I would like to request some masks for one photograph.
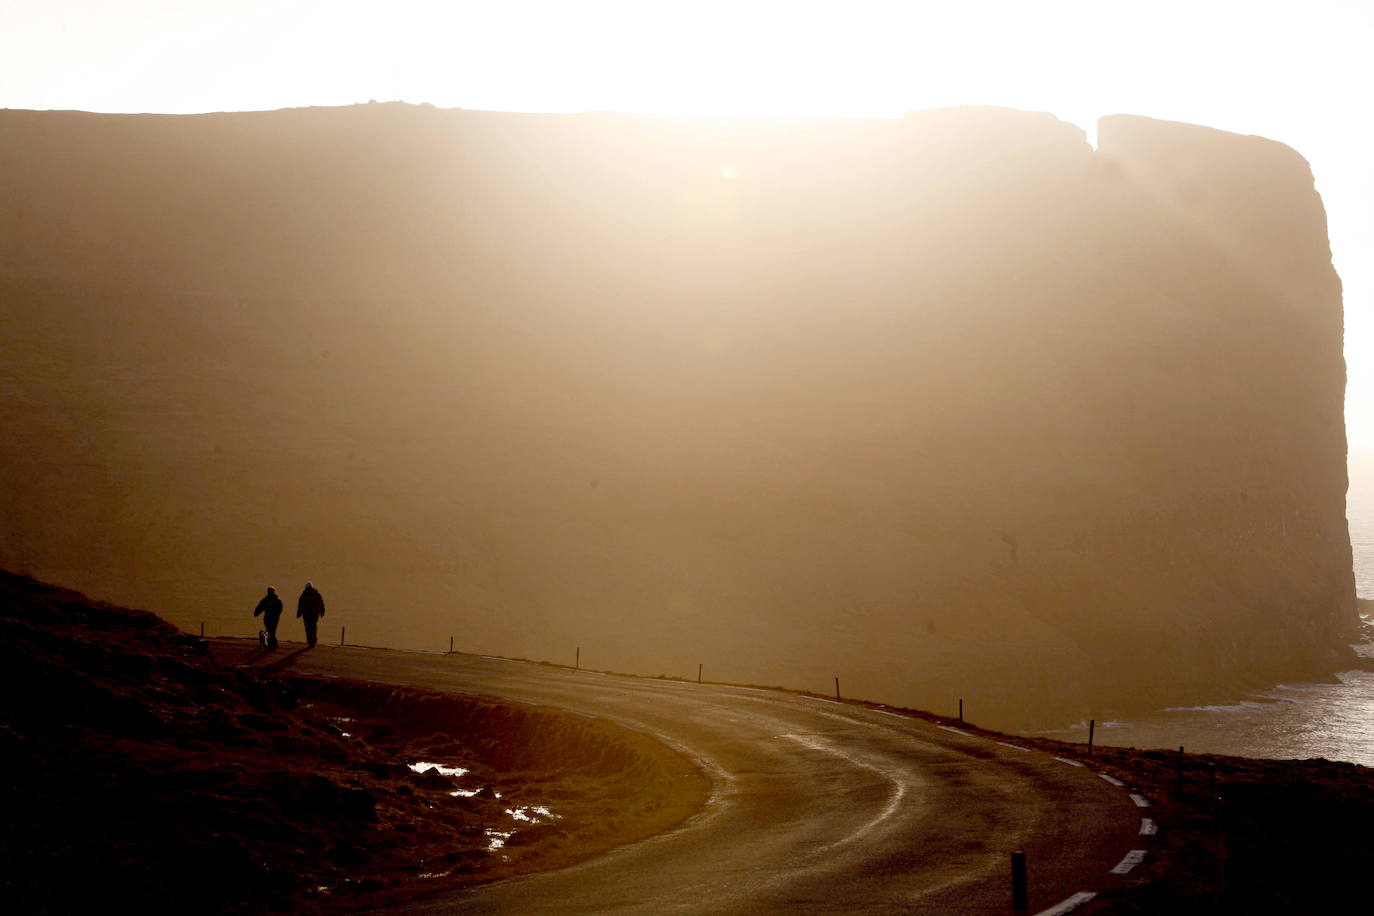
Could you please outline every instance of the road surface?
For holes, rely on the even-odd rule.
[[[1109,873],[1143,847],[1141,809],[1124,788],[1060,759],[866,707],[768,690],[614,676],[473,655],[320,647],[297,655],[284,670],[505,698],[600,717],[655,735],[693,758],[711,777],[714,789],[705,810],[676,830],[569,867],[418,901],[391,912],[513,914],[703,914],[846,913],[1008,914],[1011,910],[1010,853],[1025,850],[1030,883],[1030,913],[1063,913],[1076,895],[1102,890],[1122,878]]]

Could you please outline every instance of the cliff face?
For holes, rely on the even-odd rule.
[[[0,562],[217,631],[244,630],[262,585],[316,581],[353,642],[474,650],[570,661],[575,645],[593,668],[717,677],[825,690],[838,674],[848,693],[945,710],[961,695],[980,722],[1007,725],[1164,702],[1331,669],[1355,621],[1345,490],[1340,294],[1309,169],[1293,151],[1271,141],[1134,117],[1104,118],[1095,152],[1078,129],[1045,115],[982,108],[923,112],[897,122],[690,122],[619,116],[511,115],[383,106],[182,117],[0,111]]]

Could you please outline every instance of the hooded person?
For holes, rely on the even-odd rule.
[[[318,619],[325,615],[325,606],[321,595],[313,586],[311,582],[307,582],[298,600],[296,617],[303,620],[306,634],[307,646],[314,647],[318,638],[316,628]]]
[[[254,617],[262,616],[267,637],[267,648],[275,649],[278,644],[276,633],[279,620],[283,610],[283,604],[274,587],[269,586],[265,595],[258,603],[254,612]]]

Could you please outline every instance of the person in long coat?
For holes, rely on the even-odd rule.
[[[254,612],[255,617],[262,616],[267,637],[267,647],[274,650],[278,644],[276,632],[283,609],[283,603],[273,587],[269,586],[265,595],[258,603]]]
[[[307,582],[298,600],[296,617],[303,619],[308,647],[315,646],[317,639],[317,620],[325,614],[325,606],[320,592],[315,589],[311,583]]]

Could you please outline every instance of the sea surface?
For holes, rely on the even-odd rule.
[[[1281,684],[1226,705],[1167,709],[1117,722],[1097,722],[1095,740],[1098,744],[1147,748],[1183,748],[1190,752],[1228,754],[1268,758],[1326,758],[1374,766],[1374,672],[1354,670],[1338,674],[1339,682]],[[1374,598],[1374,475],[1357,475],[1353,471],[1346,509],[1351,535],[1357,594],[1362,598]],[[1087,722],[1076,727],[1041,733],[1073,741],[1087,741]],[[1374,658],[1374,642],[1355,647],[1358,653]]]

